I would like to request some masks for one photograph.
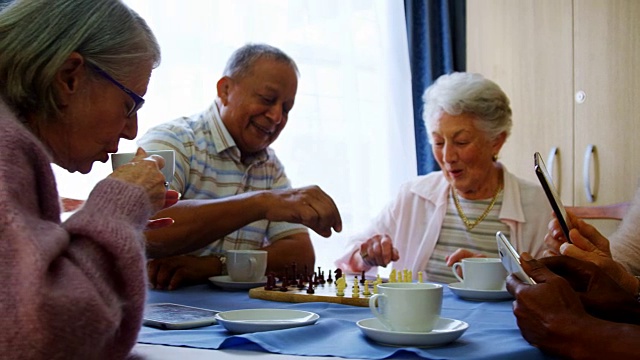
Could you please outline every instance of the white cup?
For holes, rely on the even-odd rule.
[[[261,250],[228,250],[226,253],[226,264],[228,273],[232,281],[239,282],[257,282],[262,280],[265,275],[267,264],[267,251]]]
[[[174,150],[150,150],[145,152],[149,155],[158,155],[164,158],[165,164],[161,171],[165,177],[165,181],[170,183],[173,179],[175,170],[175,154]],[[131,161],[135,155],[135,153],[115,153],[111,155],[111,161],[113,170]]]
[[[463,283],[464,288],[476,290],[500,290],[504,288],[507,273],[499,258],[465,258],[460,262],[456,262],[452,267],[452,271],[456,278]],[[463,277],[459,277],[458,270],[461,266]]]
[[[371,296],[369,300],[369,306],[371,311],[386,328],[391,331],[408,332],[431,332],[440,317],[442,304],[443,288],[441,284],[427,283],[386,283],[378,285],[378,293]]]

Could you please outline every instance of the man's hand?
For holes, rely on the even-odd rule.
[[[563,356],[570,356],[570,343],[576,339],[575,334],[585,329],[589,329],[588,324],[592,322],[592,317],[588,315],[582,304],[580,297],[567,280],[554,273],[540,261],[533,260],[526,252],[521,255],[523,269],[536,281],[537,285],[529,285],[522,282],[513,274],[507,277],[507,289],[516,299],[513,304],[513,309],[523,336],[529,343],[546,351]]]
[[[578,260],[570,257],[562,256],[539,259],[539,263],[543,265],[556,274],[566,279],[579,296],[583,305],[589,313],[597,317],[607,320],[619,322],[627,322],[631,320],[629,309],[636,308],[638,305],[633,294],[628,292],[612,279],[599,267],[591,262]]]
[[[322,236],[327,237],[332,236],[332,229],[338,232],[342,231],[342,223],[340,214],[337,207],[331,197],[329,196],[317,186],[310,186],[302,188],[281,190],[275,190],[264,193],[268,200],[265,218],[271,221],[282,221],[301,224],[310,228]]]
[[[215,258],[210,256],[199,257],[195,256],[185,255],[158,259],[152,259],[147,262],[147,268],[149,283],[152,288],[162,290],[174,290],[180,286],[206,282],[208,278],[215,275]]]

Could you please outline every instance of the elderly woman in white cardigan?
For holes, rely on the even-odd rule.
[[[497,161],[498,155],[509,134],[512,124],[509,99],[495,83],[478,74],[454,73],[442,76],[426,90],[423,99],[425,104],[424,119],[434,156],[441,170],[417,178],[403,185],[395,199],[383,209],[366,230],[351,239],[345,254],[336,261],[336,266],[347,272],[375,272],[378,266],[386,266],[391,263],[395,270],[411,270],[415,280],[423,270],[427,280],[448,283],[457,281],[449,268],[452,264],[466,257],[497,257],[496,231],[505,233],[519,252],[526,251],[535,256],[543,255],[544,239],[551,216],[551,210],[541,186],[520,179],[508,172],[504,165]]]

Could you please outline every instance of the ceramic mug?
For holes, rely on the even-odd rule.
[[[442,285],[431,283],[386,283],[378,285],[378,293],[371,296],[369,300],[369,306],[371,311],[386,328],[391,331],[408,332],[431,332],[440,318],[442,305],[443,291]]]
[[[267,251],[261,250],[228,250],[226,253],[226,263],[228,274],[232,281],[239,282],[257,282],[262,280],[265,276],[267,264]]]
[[[507,273],[499,258],[465,258],[460,262],[456,262],[452,267],[452,271],[458,280],[463,283],[464,288],[476,290],[504,290]],[[458,270],[461,267],[463,276],[459,277]]]
[[[166,182],[171,183],[174,177],[175,167],[175,154],[174,150],[150,150],[145,152],[149,155],[158,155],[164,158],[165,164],[161,171],[163,173]],[[135,153],[115,153],[111,155],[112,170],[114,170],[119,167],[131,161],[135,155]]]

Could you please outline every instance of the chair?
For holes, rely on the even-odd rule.
[[[630,202],[623,202],[610,205],[592,206],[569,206],[565,208],[570,211],[579,218],[586,219],[603,219],[622,220],[629,208],[631,204]]]

